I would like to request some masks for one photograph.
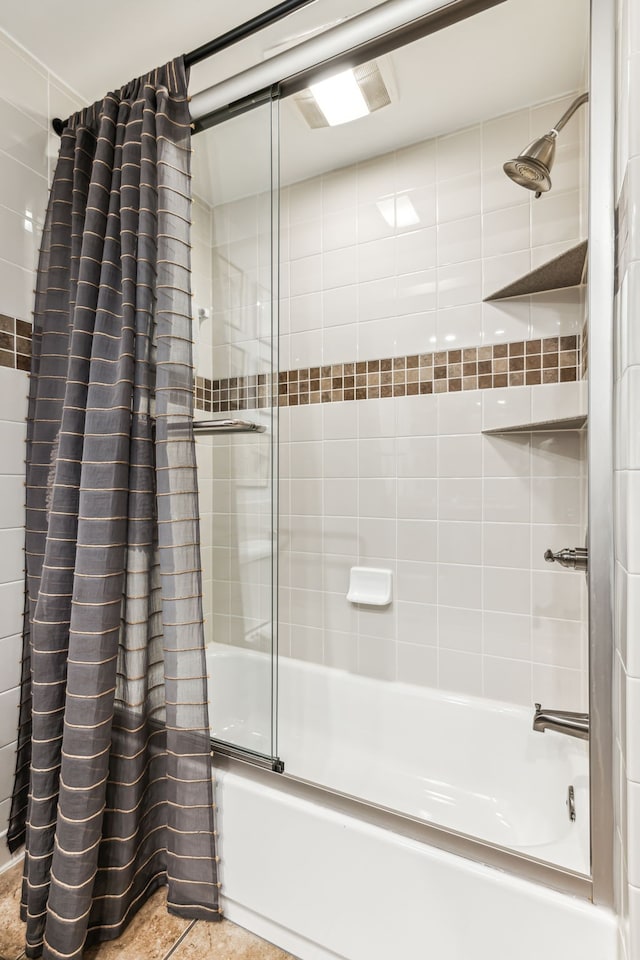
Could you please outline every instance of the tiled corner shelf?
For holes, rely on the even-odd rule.
[[[581,415],[576,417],[571,417],[513,425],[513,426],[482,430],[483,434],[488,435],[494,435],[517,434],[556,431],[574,431],[583,429],[587,423],[587,415]]]
[[[587,241],[585,240],[499,290],[485,298],[485,302],[500,300],[555,290],[579,286],[584,283],[584,278],[587,255]]]
[[[487,396],[483,413],[483,434],[489,436],[511,436],[560,431],[580,431],[587,425],[587,382],[583,380],[563,383],[534,385],[514,391],[496,391],[494,396]]]

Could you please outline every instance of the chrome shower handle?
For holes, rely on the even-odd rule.
[[[588,566],[588,550],[584,547],[576,547],[574,548],[563,548],[555,553],[551,549],[547,549],[544,554],[544,560],[551,563],[556,562],[565,567],[578,570],[586,571]]]

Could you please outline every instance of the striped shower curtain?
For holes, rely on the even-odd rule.
[[[9,835],[10,850],[26,844],[22,905],[27,957],[79,959],[88,944],[117,937],[156,887],[167,884],[169,910],[185,917],[219,919],[201,593],[198,506],[192,416],[192,361],[190,279],[190,124],[184,63],[177,59],[67,120],[46,216],[37,280],[27,438],[26,596],[21,714],[16,775]]]

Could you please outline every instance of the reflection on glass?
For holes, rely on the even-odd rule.
[[[581,53],[568,65],[569,86],[524,100],[480,90],[476,116],[455,78],[443,83],[431,73],[456,71],[454,31],[482,36],[483,50],[494,44],[478,18],[389,54],[383,67],[396,79],[389,106],[347,125],[316,128],[290,99],[281,103],[282,207],[282,313],[290,319],[281,336],[281,353],[289,362],[280,421],[287,444],[280,477],[289,494],[281,513],[280,588],[279,752],[289,774],[543,861],[589,874],[589,772],[587,743],[555,733],[532,730],[534,702],[564,710],[587,710],[586,585],[584,575],[549,569],[543,551],[584,542],[586,523],[586,438],[581,430],[531,432],[531,424],[571,416],[581,402],[581,340],[585,319],[583,288],[485,302],[485,298],[584,238],[586,130],[579,117],[562,131],[552,193],[538,201],[506,177],[501,166],[520,147],[523,131],[545,129],[581,89]],[[392,602],[384,606],[348,600],[349,582],[355,567],[392,571]],[[425,91],[447,90],[440,114]],[[569,787],[573,788],[576,820],[570,819]],[[520,433],[482,433],[519,427]]]
[[[266,105],[197,137],[194,150],[194,314],[201,317],[197,347],[196,417],[211,420],[238,417],[263,426],[265,431],[198,437],[204,591],[209,668],[210,716],[213,738],[245,750],[270,756],[274,750],[272,662],[274,644],[273,595],[274,492],[273,455],[275,411],[273,406],[272,269],[273,261],[271,163],[271,104]],[[239,170],[238,144],[252,142],[251,161]]]

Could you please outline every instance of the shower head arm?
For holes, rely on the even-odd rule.
[[[551,130],[558,133],[562,130],[568,121],[579,108],[579,107],[588,102],[589,98],[588,91],[575,99],[559,120]]]
[[[507,161],[503,166],[504,172],[517,184],[535,192],[536,198],[540,197],[542,193],[551,190],[551,180],[550,173],[555,157],[556,143],[559,133],[579,107],[588,101],[589,93],[583,93],[574,100],[556,124],[547,134],[532,141],[515,159]]]

